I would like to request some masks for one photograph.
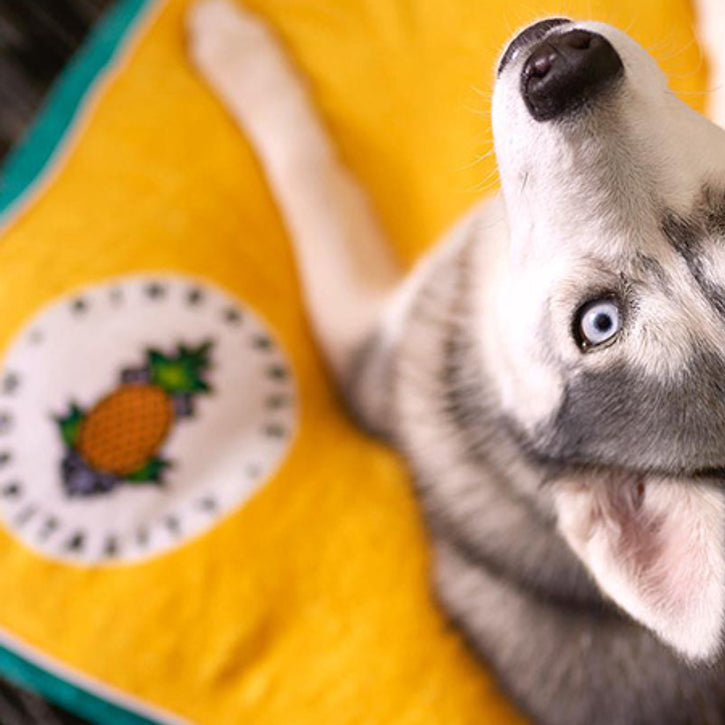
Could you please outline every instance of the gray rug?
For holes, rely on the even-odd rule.
[[[37,113],[53,80],[84,39],[89,29],[113,0],[0,0],[0,161],[21,137]],[[0,725],[84,725],[84,721],[48,704],[39,697],[0,680]]]

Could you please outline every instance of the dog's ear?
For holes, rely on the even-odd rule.
[[[555,498],[560,530],[568,543],[590,572],[602,591],[626,612],[691,661],[712,659],[720,650],[725,604],[725,500],[721,492],[705,486],[682,482],[629,480],[625,483],[599,480],[590,482],[564,481],[556,484]]]

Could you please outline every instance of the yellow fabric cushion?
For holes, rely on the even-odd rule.
[[[250,146],[186,62],[184,32],[185,0],[171,0],[146,14],[109,75],[97,85],[48,181],[8,222],[0,248],[0,344],[13,361],[30,322],[75,291],[154,276],[199,280],[256,312],[284,350],[296,385],[296,434],[267,481],[204,530],[150,556],[114,563],[51,555],[5,526],[0,533],[0,626],[7,635],[68,668],[190,722],[202,724],[339,725],[346,723],[451,725],[523,722],[432,601],[425,528],[403,465],[393,453],[359,433],[344,414],[312,341],[302,305],[290,246]],[[500,0],[253,0],[248,4],[276,27],[303,74],[344,159],[369,193],[401,258],[410,264],[462,212],[496,185],[488,109],[495,59],[507,37],[520,25],[546,13],[603,19],[626,29],[657,56],[686,100],[699,108],[705,81],[686,0],[602,0],[536,1],[519,6]],[[113,371],[138,361],[136,350],[122,355],[109,348]],[[79,370],[93,353],[78,345]],[[73,350],[56,365],[72,368]]]

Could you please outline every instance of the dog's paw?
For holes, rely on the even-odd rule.
[[[232,70],[237,70],[246,63],[253,63],[275,45],[265,24],[254,15],[240,8],[228,0],[202,0],[192,5],[187,17],[187,23],[190,55],[195,63],[204,74],[213,78]]]

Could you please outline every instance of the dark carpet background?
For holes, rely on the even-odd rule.
[[[89,29],[99,18],[113,0],[0,0],[0,163],[14,143],[21,138],[38,111],[53,80],[84,39]],[[85,725],[83,721],[47,704],[42,699],[0,680],[0,725]],[[7,592],[2,596],[13,596]]]

